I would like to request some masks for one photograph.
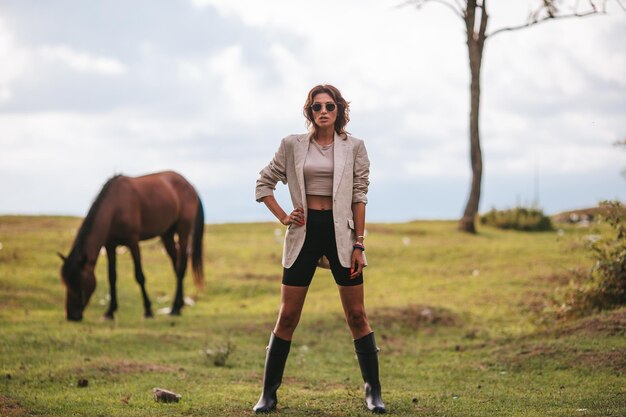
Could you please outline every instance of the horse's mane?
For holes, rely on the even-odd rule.
[[[70,252],[63,266],[64,275],[68,281],[67,284],[74,288],[78,288],[80,283],[78,279],[81,259],[84,254],[84,249],[85,243],[92,229],[100,207],[105,197],[111,186],[121,175],[116,175],[108,179],[103,186],[100,192],[92,204],[78,232]]]

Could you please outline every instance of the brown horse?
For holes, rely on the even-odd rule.
[[[83,313],[96,286],[94,270],[101,248],[106,247],[110,289],[110,305],[104,317],[112,320],[117,309],[116,280],[116,247],[120,245],[128,247],[134,262],[136,279],[141,288],[146,317],[153,317],[151,303],[145,290],[145,277],[142,270],[139,241],[159,236],[173,264],[177,280],[176,293],[170,315],[179,315],[184,304],[183,291],[183,280],[188,262],[188,247],[190,248],[195,285],[200,289],[203,283],[202,242],[204,227],[204,216],[201,200],[192,185],[178,173],[169,171],[137,177],[115,176],[107,181],[92,205],[78,232],[69,255],[65,257],[60,255],[63,260],[61,275],[66,287],[66,316],[68,320],[82,321]],[[176,234],[178,242],[173,238]]]

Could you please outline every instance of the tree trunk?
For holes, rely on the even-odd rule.
[[[476,1],[469,1],[465,17],[467,32],[467,41],[470,65],[471,83],[470,132],[470,156],[472,172],[472,178],[470,192],[463,216],[460,220],[458,226],[459,230],[471,233],[476,233],[475,221],[478,211],[481,191],[482,171],[482,154],[480,145],[479,122],[480,96],[480,79],[482,58],[487,22],[486,6],[484,0],[481,8],[480,27],[478,33],[475,33]]]

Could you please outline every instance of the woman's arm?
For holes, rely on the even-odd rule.
[[[286,172],[286,156],[285,141],[284,138],[270,163],[260,171],[259,176],[256,182],[255,196],[257,202],[261,202],[265,197],[273,195],[277,182],[280,181],[285,184],[287,183]]]
[[[261,201],[262,201],[277,219],[284,225],[288,225],[293,224],[297,226],[304,226],[304,213],[302,208],[298,207],[292,211],[291,215],[287,215],[283,209],[282,209],[273,195],[268,195],[270,196],[263,197]]]
[[[360,202],[352,204],[353,218],[357,239],[355,243],[355,247],[353,249],[351,261],[350,276],[351,279],[357,278],[362,272],[365,263],[363,253],[364,248],[363,243],[363,236],[365,228],[365,203]],[[360,244],[363,250],[356,248]]]
[[[356,240],[357,243],[363,244],[363,239],[365,227],[365,203],[360,202],[352,204],[353,217],[355,228],[355,232],[357,237]]]
[[[302,208],[297,208],[288,216],[276,200],[273,193],[277,182],[280,181],[287,184],[286,167],[286,146],[285,139],[283,139],[274,157],[267,166],[262,169],[256,183],[256,191],[255,193],[257,202],[263,202],[282,224],[287,225],[293,224],[297,226],[304,226],[304,214]]]

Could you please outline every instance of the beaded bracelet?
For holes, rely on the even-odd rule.
[[[353,245],[353,249],[357,249],[363,251],[363,252],[365,251],[365,247],[363,245],[356,243]]]

